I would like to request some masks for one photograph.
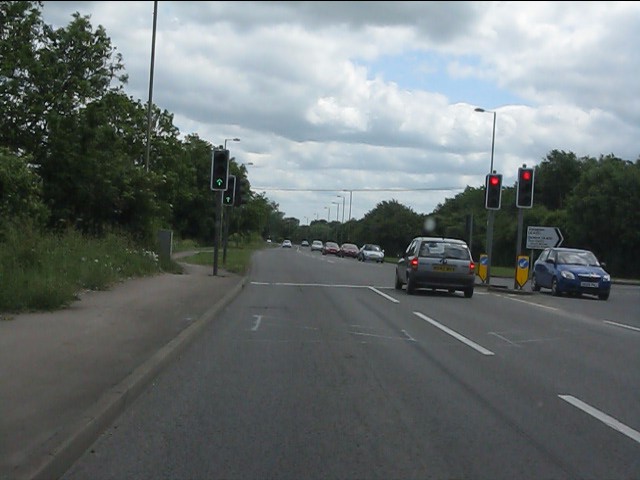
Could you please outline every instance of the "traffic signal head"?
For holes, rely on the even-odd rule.
[[[245,203],[249,197],[250,191],[248,180],[244,177],[240,177],[236,182],[235,203],[236,206],[239,206]]]
[[[227,189],[223,193],[223,206],[235,206],[236,180],[236,176],[232,175],[228,175],[228,185]]]
[[[485,201],[485,209],[496,210],[500,209],[501,204],[502,184],[502,174],[487,174],[486,178]]]
[[[229,151],[225,149],[215,149],[213,153],[211,179],[211,190],[216,190],[225,191],[228,185],[229,157]]]
[[[516,191],[516,206],[519,208],[531,208],[533,205],[534,181],[534,168],[525,168],[523,167],[518,169],[518,181]]]

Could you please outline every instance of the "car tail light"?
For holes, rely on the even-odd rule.
[[[410,266],[413,270],[417,270],[419,262],[419,260],[417,257],[413,257],[410,262]]]
[[[470,262],[469,267],[469,273],[474,273],[475,269],[475,265],[474,262]]]

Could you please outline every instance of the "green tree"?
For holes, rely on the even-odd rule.
[[[116,53],[103,27],[99,27],[94,31],[88,17],[75,13],[67,27],[55,30],[44,23],[41,17],[42,2],[22,2],[0,1],[0,110],[3,114],[0,118],[0,143],[14,151],[22,151],[32,154],[34,163],[39,165],[43,155],[48,150],[49,124],[53,115],[60,117],[76,113],[89,102],[101,98],[107,91],[120,89],[127,80],[127,76],[118,74],[124,68],[120,54]]]
[[[0,241],[10,226],[19,227],[28,224],[38,229],[44,228],[48,217],[48,211],[41,199],[41,180],[28,165],[29,157],[19,157],[10,153],[7,148],[0,148]]]
[[[580,180],[581,168],[581,163],[574,153],[556,150],[552,150],[540,164],[535,168],[534,189],[534,205],[544,205],[548,210],[564,209],[566,199]]]
[[[621,275],[637,275],[640,271],[640,261],[636,253],[640,244],[640,160],[634,163],[608,155],[587,163],[578,183],[567,200],[567,213],[570,220],[569,231],[576,247],[588,248],[594,251],[600,260],[605,260],[612,272]]]
[[[412,209],[401,204],[396,200],[379,202],[375,208],[366,214],[362,220],[359,236],[364,241],[360,243],[377,243],[386,251],[387,256],[394,256],[403,252],[412,238],[423,233],[424,216],[416,213]]]

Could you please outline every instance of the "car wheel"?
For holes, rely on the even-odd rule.
[[[464,290],[464,297],[466,298],[470,298],[473,296],[474,290],[473,288],[468,288]]]
[[[609,296],[609,295],[608,291],[607,293],[603,293],[598,295],[598,297],[599,299],[604,301],[608,300]]]
[[[539,284],[537,283],[535,275],[533,275],[531,281],[531,289],[536,292],[540,291],[541,288]]]
[[[558,283],[556,278],[553,278],[552,280],[551,287],[551,291],[552,295],[556,296],[560,296],[561,294],[561,292],[559,288],[558,287]]]
[[[401,290],[403,285],[399,277],[397,272],[396,271],[395,280],[395,289],[397,290]]]
[[[415,292],[416,287],[415,286],[415,281],[413,280],[412,279],[410,275],[407,276],[407,280],[406,289],[408,294],[413,295]]]

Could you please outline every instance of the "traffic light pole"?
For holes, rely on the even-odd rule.
[[[516,254],[516,259],[518,259],[521,254],[522,233],[523,227],[523,209],[518,207],[518,220],[517,231]],[[514,289],[518,289],[520,288],[517,281],[517,278],[514,277]]]
[[[224,216],[226,217],[223,220],[224,226],[223,247],[223,265],[227,266],[226,265],[227,253],[228,238],[229,230],[230,218],[230,214]]]
[[[217,276],[218,266],[218,257],[222,226],[223,198],[224,191],[220,190],[216,196],[216,213],[214,227],[214,248],[213,271],[213,276]]]
[[[486,239],[487,253],[487,263],[486,282],[488,286],[490,284],[492,259],[492,244],[493,236],[494,220],[495,210],[488,210],[487,231]]]

